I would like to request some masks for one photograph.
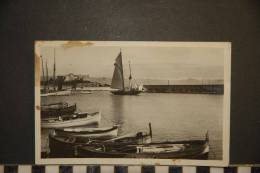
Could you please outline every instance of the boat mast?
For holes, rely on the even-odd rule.
[[[123,90],[125,90],[124,79],[123,69],[123,65],[122,60],[123,62],[122,58],[122,54],[121,49],[120,47],[120,51],[121,63],[121,67],[120,71],[121,69],[122,82]]]
[[[55,51],[55,47],[54,50],[54,60],[53,73],[53,86],[54,90],[56,90],[55,85],[56,80],[55,82],[56,79],[56,75],[55,77],[56,73],[55,75],[56,71],[56,64]]]
[[[45,81],[46,83],[45,78],[44,67],[43,60],[42,56],[39,57],[41,57],[42,71],[43,78],[41,79],[43,79],[44,91],[46,90],[46,86]]]
[[[130,90],[132,87],[131,79],[132,81],[131,69],[130,60],[129,62],[129,68],[130,72],[129,79],[129,86]]]

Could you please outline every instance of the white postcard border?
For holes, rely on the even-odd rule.
[[[231,42],[171,42],[141,41],[35,41],[35,164],[88,164],[113,165],[179,165],[209,166],[228,166],[229,162],[230,131],[230,101],[231,79]],[[199,160],[177,159],[147,159],[119,158],[66,158],[41,158],[41,145],[40,112],[40,82],[41,62],[39,57],[40,53],[40,48],[46,46],[46,47],[65,46],[71,47],[92,46],[129,46],[170,47],[205,47],[224,48],[224,93],[223,116],[222,118],[223,122],[223,160]]]

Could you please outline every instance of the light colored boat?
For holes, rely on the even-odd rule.
[[[83,90],[71,90],[71,94],[92,94],[92,92],[91,91]]]
[[[56,118],[50,118],[42,119],[41,122],[41,127],[44,128],[63,128],[72,127],[76,127],[93,124],[97,124],[100,122],[101,118],[101,112],[99,111],[100,112],[86,113],[76,113],[72,115],[66,116],[60,116]]]
[[[57,135],[64,136],[68,136],[83,137],[87,137],[96,138],[103,137],[110,138],[117,137],[118,133],[118,127],[119,126],[115,125],[111,127],[98,128],[94,128],[80,127],[72,128],[56,129],[55,132]]]
[[[41,94],[41,97],[54,96],[67,96],[71,95],[71,91],[69,90],[65,90],[63,91],[56,91],[52,92],[44,93]]]

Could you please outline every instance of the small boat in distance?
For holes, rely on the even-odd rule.
[[[70,105],[68,103],[64,102],[59,102],[57,103],[46,104],[41,105],[41,118],[56,117],[64,115],[69,115],[73,114],[76,110],[76,104]]]
[[[114,66],[114,71],[111,86],[112,89],[116,89],[110,92],[114,93],[112,94],[119,95],[137,95],[141,93],[143,91],[139,90],[139,87],[133,87],[132,85],[132,81],[131,66],[129,62],[129,66],[130,71],[129,80],[129,88],[126,88],[124,84],[123,63],[122,65],[122,54],[120,49],[120,52],[115,61]]]
[[[87,90],[71,90],[71,94],[73,95],[78,94],[92,94],[92,92]]]
[[[84,137],[98,138],[102,137],[111,138],[117,137],[118,133],[118,127],[119,126],[115,125],[111,127],[96,128],[82,127],[69,128],[59,129],[55,129],[54,133],[55,132],[58,136],[67,136]]]
[[[70,90],[56,91],[50,91],[50,90],[46,93],[41,93],[41,97],[54,96],[67,96],[71,95],[72,92]]]
[[[76,127],[86,125],[94,124],[98,124],[100,122],[101,118],[101,112],[97,112],[89,113],[85,112],[87,113],[75,113],[72,115],[67,115],[51,118],[47,118],[41,119],[41,127],[44,128],[59,128]]]

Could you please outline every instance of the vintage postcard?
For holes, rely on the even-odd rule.
[[[229,162],[230,98],[231,43],[227,42],[149,42],[85,41],[35,41],[35,156],[36,164],[110,164],[141,165],[145,164],[168,165],[188,165],[227,166]]]

